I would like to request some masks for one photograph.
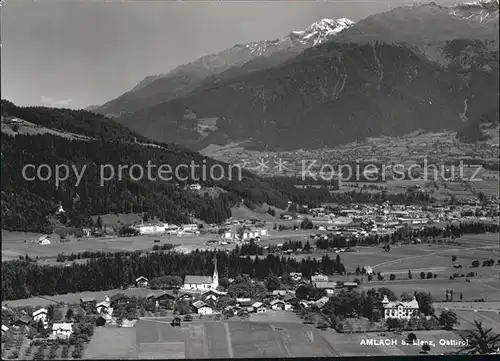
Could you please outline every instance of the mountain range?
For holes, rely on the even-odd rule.
[[[277,149],[317,148],[377,135],[397,135],[419,128],[433,130],[460,129],[466,121],[474,121],[498,106],[498,0],[484,0],[450,7],[439,6],[434,3],[400,7],[370,16],[355,23],[343,18],[336,20],[323,19],[302,31],[294,31],[280,39],[238,45],[179,67],[167,74],[148,77],[127,93],[92,111],[117,117],[117,121],[141,134],[159,141],[171,141],[197,150],[209,145],[250,139],[253,146]]]

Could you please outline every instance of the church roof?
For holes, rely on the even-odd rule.
[[[184,283],[187,284],[212,284],[213,281],[211,276],[202,276],[190,275],[186,275]]]

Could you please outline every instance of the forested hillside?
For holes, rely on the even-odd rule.
[[[331,196],[327,189],[296,189],[293,179],[282,178],[273,180],[272,184],[247,171],[241,171],[241,181],[238,169],[174,145],[165,145],[154,147],[122,141],[123,137],[133,137],[134,133],[109,119],[97,116],[87,123],[85,111],[70,111],[61,113],[59,109],[44,108],[45,115],[38,120],[46,126],[54,126],[63,131],[78,131],[98,139],[87,141],[76,141],[48,134],[4,136],[2,144],[2,228],[12,230],[51,232],[51,226],[46,217],[53,214],[61,203],[66,212],[68,225],[79,227],[91,224],[90,215],[113,213],[131,213],[146,212],[150,215],[172,223],[189,222],[193,216],[211,223],[221,222],[231,216],[230,208],[244,200],[256,204],[265,203],[282,208],[286,207],[288,201],[303,201],[313,204],[330,201]],[[56,187],[54,176],[47,181],[23,179],[22,169],[26,164],[47,165],[55,172],[56,165],[68,165],[80,172],[85,169],[80,183],[72,170],[69,178]],[[217,187],[225,191],[214,197],[207,194],[186,190],[183,185],[195,182],[202,174],[200,170],[203,164],[208,170],[216,164],[221,164],[225,176],[219,181],[211,181],[209,172],[206,179],[199,182],[206,187]],[[146,173],[140,181],[132,179],[127,169],[119,178],[117,168],[121,165],[139,165],[147,172],[148,161],[153,166],[150,179]],[[170,181],[158,179],[157,169],[164,164],[174,170],[180,168],[179,175]],[[16,116],[33,121],[38,114],[38,110],[16,107]],[[115,170],[116,176],[101,185],[101,165],[108,165]],[[186,166],[193,163],[199,166],[194,173]],[[105,129],[107,139],[99,136],[100,129]],[[32,177],[36,174],[32,169],[27,176]],[[56,120],[51,120],[52,110]]]

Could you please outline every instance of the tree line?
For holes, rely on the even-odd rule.
[[[217,254],[220,277],[233,278],[240,274],[247,274],[256,279],[263,280],[270,274],[280,274],[292,272],[301,272],[306,278],[318,272],[325,274],[334,274],[338,270],[337,261],[325,255],[321,259],[309,258],[299,261],[286,257],[270,255],[264,258],[258,258],[242,257],[236,253],[232,253],[205,251],[196,251],[188,254],[166,252],[142,254],[136,251],[127,257],[122,253],[117,253],[111,257],[94,258],[83,264],[73,264],[67,267],[42,265],[22,260],[2,262],[2,300],[9,300],[27,298],[38,295],[51,295],[90,291],[99,291],[127,287],[135,282],[136,277],[143,276],[150,279],[162,276],[178,276],[183,279],[186,274],[201,275],[213,275],[213,258]]]

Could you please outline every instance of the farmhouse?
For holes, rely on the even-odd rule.
[[[135,281],[136,287],[145,288],[147,288],[149,283],[149,281],[146,277],[140,276]]]
[[[73,332],[73,324],[71,323],[54,323],[52,329],[52,338],[61,339],[69,339],[69,338]]]
[[[218,260],[214,259],[214,270],[213,277],[207,276],[200,276],[186,275],[183,288],[186,290],[205,291],[211,289],[216,289],[219,285],[219,280],[217,266],[217,261]]]
[[[154,300],[157,306],[162,305],[164,306],[169,304],[174,301],[175,301],[176,297],[173,293],[166,291],[161,294],[157,295],[149,295],[148,298],[150,300]]]
[[[288,303],[285,302],[281,300],[274,300],[270,302],[271,308],[271,309],[276,310],[288,310],[292,309],[292,306]]]
[[[322,308],[324,307],[329,300],[329,297],[323,297],[313,303],[317,306],[317,307],[321,309]]]
[[[344,287],[348,288],[349,290],[354,288],[358,287],[358,284],[355,282],[344,282]]]
[[[326,281],[326,282],[321,281],[323,282],[318,282],[314,283],[315,287],[319,289],[325,289],[328,295],[332,295],[334,292],[336,285],[336,283],[334,282],[330,282]]]
[[[206,305],[203,301],[197,301],[192,304],[193,308],[197,311],[198,314],[203,315],[209,315],[213,314],[213,310],[210,306]]]
[[[410,319],[410,318],[418,315],[419,307],[418,303],[415,297],[410,301],[404,302],[406,301],[400,301],[390,302],[385,294],[382,303],[384,310],[384,315],[385,319],[390,318],[406,319]]]
[[[311,276],[311,280],[313,283],[318,282],[328,282],[329,280],[327,275],[319,274],[317,275]]]
[[[16,326],[27,326],[29,325],[31,321],[31,317],[27,316],[28,315],[24,315],[19,318],[14,319],[11,324],[11,325]]]
[[[221,295],[225,294],[225,292],[221,292],[216,290],[217,289],[210,289],[202,294],[201,296],[204,301],[208,301],[210,300],[216,302]]]
[[[48,310],[44,308],[43,308],[36,310],[32,315],[33,320],[36,322],[42,321],[44,325],[44,327],[47,327],[48,317]]]
[[[143,223],[132,228],[136,229],[141,234],[156,234],[165,232],[168,226],[168,224],[160,223]]]
[[[39,236],[38,243],[41,245],[46,245],[51,244],[50,237],[51,236],[45,235],[40,237]]]
[[[105,313],[109,313],[110,305],[111,307],[110,298],[107,296],[105,296],[105,300],[101,302],[99,302],[96,306],[96,310],[98,314]]]
[[[185,224],[187,225],[182,225],[182,230],[185,231],[198,231],[199,229],[199,228],[198,224]]]
[[[7,326],[2,324],[2,332],[7,332],[9,329]]]

